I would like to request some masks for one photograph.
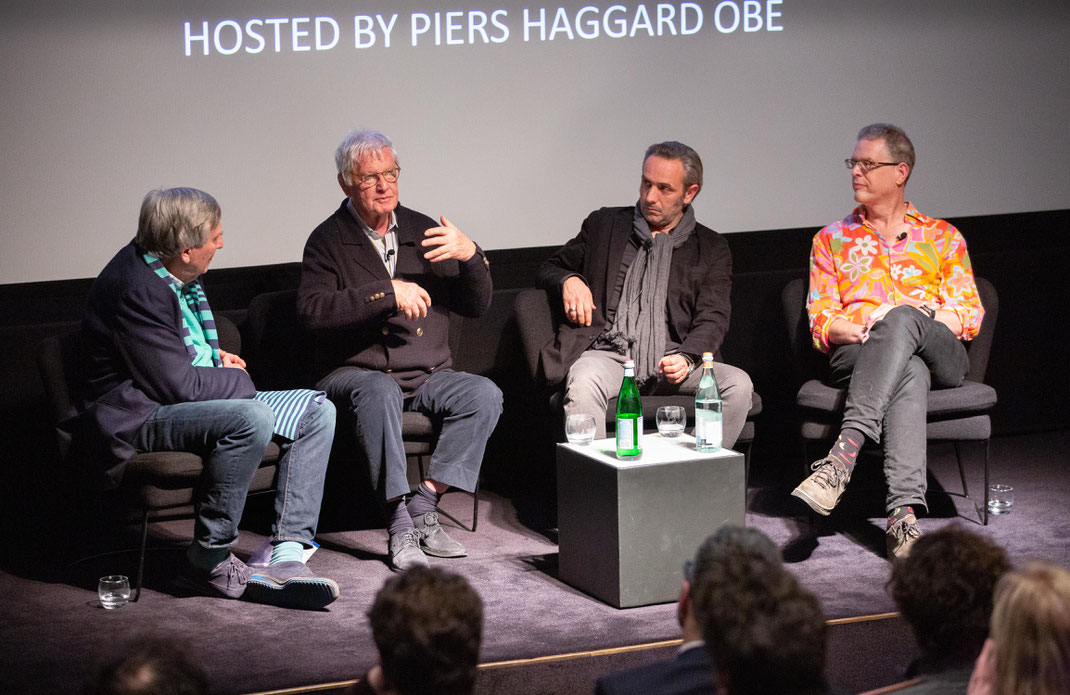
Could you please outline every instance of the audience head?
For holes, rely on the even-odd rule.
[[[996,694],[1062,695],[1070,691],[1070,571],[1044,562],[1033,562],[1022,569],[1006,574],[997,586],[991,624],[991,637],[995,646]]]
[[[436,568],[416,567],[390,578],[379,591],[368,614],[384,677],[389,687],[402,695],[433,693],[440,695],[468,695],[474,687],[483,623],[483,607],[479,596],[464,578]]]
[[[145,251],[161,259],[171,259],[190,249],[199,249],[209,242],[213,233],[220,225],[221,209],[215,198],[206,192],[193,188],[182,187],[150,191],[144,198],[140,211],[136,242]]]
[[[827,685],[824,674],[826,627],[818,600],[782,566],[779,549],[758,530],[724,526],[701,547],[693,569],[692,592],[708,649],[712,654],[719,689],[730,695],[747,695],[761,693],[823,693]]]
[[[972,532],[956,524],[922,536],[914,545],[909,555],[893,564],[889,583],[892,595],[903,616],[910,625],[925,658],[949,662],[971,660],[977,657],[987,637],[996,585],[1011,566],[1004,549],[988,538]]]
[[[85,695],[203,695],[209,692],[207,677],[203,671],[189,659],[182,649],[171,640],[166,641],[161,638],[141,638],[132,642],[122,656],[104,665],[91,679],[84,690]]]

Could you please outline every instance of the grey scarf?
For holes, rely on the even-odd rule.
[[[692,206],[685,207],[682,219],[670,233],[653,236],[637,202],[633,219],[633,232],[639,243],[639,252],[627,272],[612,326],[607,327],[605,337],[619,354],[630,355],[635,360],[637,385],[642,389],[658,377],[657,364],[663,356],[666,342],[666,323],[665,312],[672,251],[685,243],[695,228],[695,218]]]

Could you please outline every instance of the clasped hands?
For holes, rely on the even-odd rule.
[[[424,254],[424,258],[433,263],[449,260],[468,261],[476,253],[476,245],[445,217],[441,215],[440,220],[442,226],[428,229],[424,233],[425,237],[420,246],[431,248]],[[395,278],[392,282],[397,309],[410,320],[425,317],[431,305],[431,298],[427,291],[416,283]]]

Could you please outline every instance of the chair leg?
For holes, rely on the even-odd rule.
[[[983,525],[987,526],[989,521],[989,440],[987,439],[981,443],[982,447],[983,472],[984,476],[984,485],[983,504],[978,514],[981,520]],[[968,492],[967,480],[963,458],[963,442],[956,441],[954,444],[957,462],[963,487],[963,494],[967,501],[971,499]]]
[[[969,497],[967,481],[961,448],[961,442],[956,441],[954,444],[956,454],[956,458],[963,488],[963,494],[968,500]]]
[[[983,444],[983,459],[984,481],[984,495],[983,518],[983,525],[987,526],[989,519],[989,489],[990,485],[989,478],[989,441],[987,438]]]
[[[131,602],[137,602],[140,597],[143,579],[144,563],[146,552],[149,512],[147,508],[143,512],[141,528],[141,537],[139,553],[135,592]]]

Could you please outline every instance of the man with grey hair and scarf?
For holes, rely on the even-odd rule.
[[[650,146],[644,156],[638,201],[634,206],[601,208],[588,215],[579,233],[540,267],[536,284],[562,300],[563,317],[554,340],[541,351],[544,376],[552,389],[564,384],[563,412],[594,414],[597,438],[605,438],[605,414],[609,400],[617,395],[623,376],[623,361],[634,358],[638,385],[642,394],[695,394],[701,374],[701,353],[718,351],[727,331],[730,317],[731,255],[727,242],[716,232],[696,222],[691,204],[702,187],[702,164],[697,152],[682,143],[669,141]],[[743,370],[715,361],[714,370],[724,403],[723,445],[731,448],[742,429],[751,405],[752,383]]]

